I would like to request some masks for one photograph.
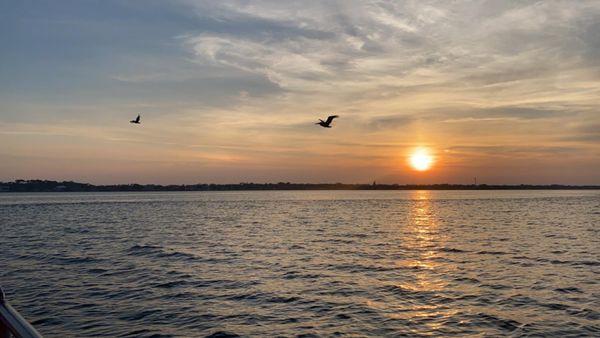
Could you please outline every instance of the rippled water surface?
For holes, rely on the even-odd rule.
[[[488,336],[515,335],[600,336],[600,191],[281,191],[256,192],[0,194],[0,281],[10,302],[47,337],[80,336],[255,336],[340,335],[363,336]]]

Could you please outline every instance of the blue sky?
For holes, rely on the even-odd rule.
[[[187,1],[12,1],[0,3],[0,143],[0,181],[21,178],[73,179],[99,183],[130,182],[187,183],[202,182],[276,181],[321,182],[325,181],[422,183],[471,182],[473,175],[488,183],[600,183],[600,85],[600,4],[596,1],[353,1]],[[428,173],[415,173],[405,160],[417,147],[427,147],[435,156],[435,165]],[[342,116],[331,130],[315,129],[314,120],[333,112]],[[144,124],[132,127],[127,122],[141,111]]]

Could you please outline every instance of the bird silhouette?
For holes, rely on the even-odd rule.
[[[331,124],[334,119],[340,117],[337,115],[331,115],[330,117],[329,115],[326,121],[319,119],[320,122],[314,123],[321,126],[325,128],[331,128]]]
[[[136,124],[140,124],[140,115],[138,114],[137,118],[133,120],[130,121],[130,123]]]

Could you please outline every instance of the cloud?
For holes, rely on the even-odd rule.
[[[261,74],[281,87],[296,90],[354,91],[358,89],[372,91],[387,85],[445,84],[457,87],[470,87],[506,83],[523,83],[546,78],[583,67],[598,67],[593,60],[581,58],[581,50],[598,47],[597,37],[589,33],[600,15],[600,6],[594,2],[563,3],[559,2],[533,3],[522,5],[511,3],[470,2],[447,4],[436,2],[422,2],[384,3],[377,1],[313,2],[289,6],[270,1],[242,2],[231,2],[225,5],[202,1],[193,3],[202,17],[209,16],[237,26],[248,27],[247,31],[232,34],[221,30],[192,35],[186,40],[199,60]],[[544,86],[546,91],[557,90],[549,83]]]
[[[562,140],[570,142],[578,142],[589,143],[598,146],[600,143],[600,123],[596,123],[592,123],[579,125],[574,128],[572,132],[567,135],[560,138]],[[600,154],[600,148],[599,151]]]
[[[377,130],[392,129],[396,129],[402,127],[406,127],[410,124],[415,121],[415,117],[408,115],[409,116],[403,115],[388,115],[390,116],[385,116],[373,118],[369,121],[367,126],[371,129]]]
[[[554,146],[486,146],[458,145],[447,148],[446,150],[452,153],[475,154],[490,156],[516,156],[514,155],[522,156],[545,155],[553,156],[554,155],[576,154],[582,151],[582,147]]]
[[[486,121],[529,121],[539,119],[545,119],[568,116],[575,116],[577,112],[554,109],[545,109],[524,107],[512,106],[505,107],[498,107],[474,109],[456,110],[446,110],[437,112],[431,115],[442,118],[442,122],[452,123],[463,122]]]

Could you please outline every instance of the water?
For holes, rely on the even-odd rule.
[[[80,336],[204,336],[208,335],[275,336],[319,335],[400,336],[498,336],[511,335],[600,336],[600,191],[281,191],[273,192],[116,193],[0,194],[0,283],[6,290],[9,301],[47,337]]]

